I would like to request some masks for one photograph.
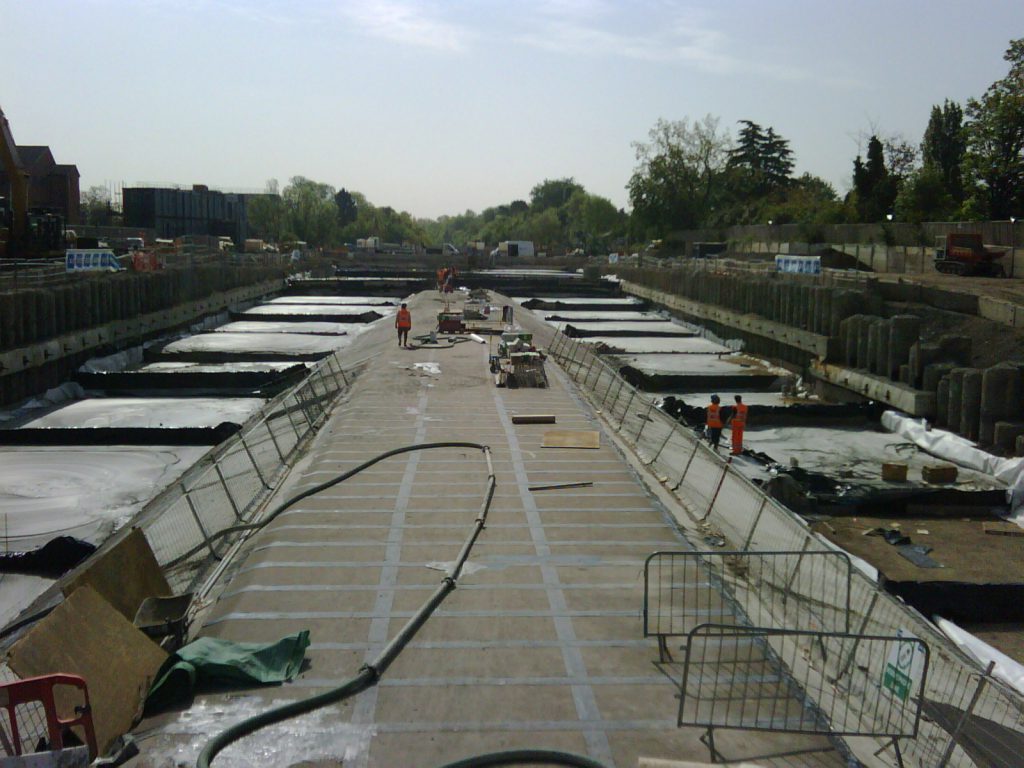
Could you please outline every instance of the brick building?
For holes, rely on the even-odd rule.
[[[76,165],[56,163],[49,146],[18,146],[17,150],[21,163],[28,175],[29,195],[28,207],[51,210],[60,213],[68,224],[76,224],[80,219],[80,204],[79,173]],[[0,168],[0,196],[10,199],[10,182],[5,172]]]

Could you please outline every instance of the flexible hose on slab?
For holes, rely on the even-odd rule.
[[[233,742],[264,727],[346,699],[374,685],[451,591],[455,590],[457,580],[474,544],[484,527],[496,487],[495,475],[489,446],[468,442],[437,442],[413,445],[388,451],[335,478],[296,495],[279,506],[257,526],[262,527],[294,503],[319,491],[337,484],[386,458],[413,451],[453,447],[474,448],[483,451],[487,464],[487,490],[472,529],[451,569],[427,600],[371,662],[364,664],[357,675],[342,685],[318,695],[272,709],[233,725],[216,735],[204,745],[196,764],[198,768],[207,768],[218,753]]]
[[[234,533],[259,530],[267,525],[294,504],[344,481],[383,460],[407,452],[439,448],[472,448],[489,452],[489,448],[481,444],[470,442],[433,442],[411,445],[385,452],[342,474],[295,495],[274,508],[267,516],[255,523],[231,526],[211,534],[202,542],[183,554],[165,564],[164,568],[169,569],[189,559],[219,539]]]

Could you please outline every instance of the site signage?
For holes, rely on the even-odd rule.
[[[780,272],[811,274],[821,274],[821,260],[820,256],[808,256],[776,255],[775,260],[776,270]]]
[[[67,249],[66,254],[66,272],[99,271],[120,271],[124,268],[111,249]]]
[[[882,687],[894,697],[906,704],[912,692],[919,683],[924,662],[924,654],[919,639],[907,630],[901,628],[897,630],[898,640],[892,643],[883,671]]]

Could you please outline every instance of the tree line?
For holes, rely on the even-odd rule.
[[[993,83],[980,98],[968,98],[965,108],[950,99],[932,107],[927,126],[918,146],[899,135],[884,135],[875,129],[867,138],[865,153],[854,158],[850,191],[842,200],[828,182],[810,174],[793,177],[794,155],[788,141],[770,128],[742,119],[736,139],[711,114],[699,120],[657,121],[645,142],[635,143],[637,165],[628,185],[634,235],[660,236],[674,230],[761,223],[801,223],[809,239],[825,224],[882,222],[889,218],[909,222],[973,219],[1003,220],[1024,212],[1024,39],[1012,41],[1003,58],[1010,64],[1007,75]]]
[[[485,242],[489,246],[504,240],[530,240],[551,251],[601,252],[668,235],[672,231],[760,223],[799,223],[807,240],[819,239],[826,224],[883,222],[889,217],[902,222],[1001,219],[1024,214],[1024,38],[1011,41],[1004,55],[1010,71],[990,85],[980,98],[934,105],[920,143],[873,129],[853,162],[850,190],[842,199],[828,181],[809,173],[794,175],[795,155],[788,141],[773,128],[748,119],[740,120],[735,136],[710,114],[700,119],[657,120],[645,141],[634,143],[636,164],[627,186],[631,212],[616,208],[609,199],[590,193],[573,178],[547,179],[534,186],[528,197],[481,210],[427,220],[390,207],[373,205],[363,194],[296,176],[280,191],[276,181],[268,182],[267,194],[250,198],[247,213],[254,234],[274,242],[301,241],[328,248],[375,235],[385,242],[429,244]],[[103,188],[91,188],[83,197],[83,210],[88,223],[110,223],[113,214]]]

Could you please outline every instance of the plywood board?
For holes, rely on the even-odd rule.
[[[571,448],[596,449],[600,447],[600,436],[598,431],[549,430],[544,433],[542,441],[542,448]]]
[[[146,597],[171,595],[171,590],[141,529],[133,529],[129,534],[109,549],[101,552],[74,573],[62,587],[65,597],[71,596],[80,586],[90,586],[105,600],[122,614],[129,622],[133,621],[139,606]]]
[[[1015,524],[1007,522],[984,522],[983,529],[986,534],[1017,537],[1024,537],[1024,530]]]
[[[167,654],[90,587],[84,586],[76,590],[48,616],[39,622],[11,648],[8,660],[11,669],[21,678],[57,673],[70,673],[83,677],[87,683],[98,747],[104,753],[116,737],[128,731],[139,714],[151,683]],[[66,717],[77,700],[77,694],[68,694],[66,699],[58,699],[58,711]]]

